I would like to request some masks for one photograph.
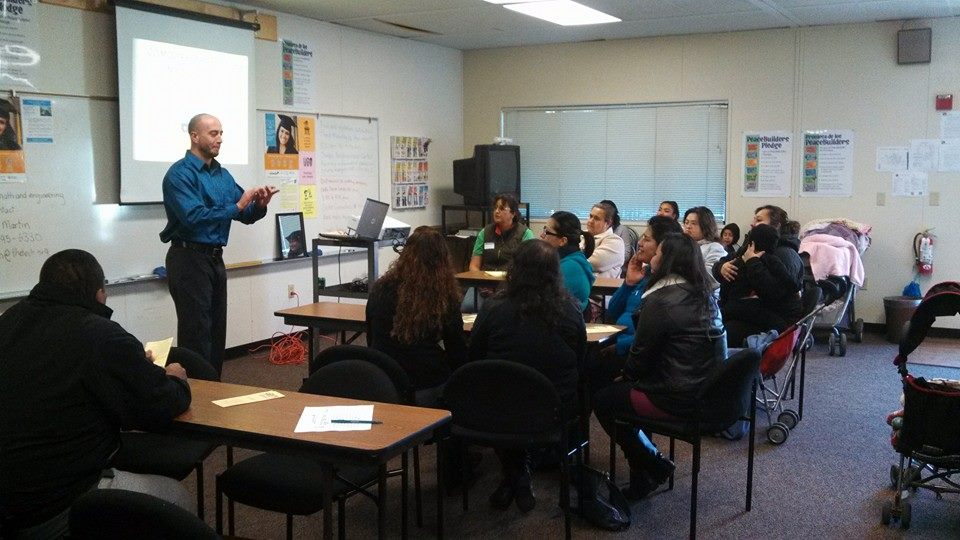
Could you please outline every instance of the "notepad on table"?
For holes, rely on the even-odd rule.
[[[374,405],[312,407],[305,407],[303,412],[295,428],[295,433],[314,432],[371,430],[373,417]],[[344,421],[357,421],[363,423],[341,422],[333,422],[334,419]]]
[[[475,322],[477,315],[476,313],[464,313],[466,314],[462,314],[462,319],[464,324],[471,324]]]
[[[166,339],[146,343],[144,346],[145,351],[151,351],[153,356],[153,363],[161,367],[165,367],[173,341],[173,336]]]
[[[498,278],[502,278],[506,276],[506,271],[484,271],[485,274],[492,277]]]

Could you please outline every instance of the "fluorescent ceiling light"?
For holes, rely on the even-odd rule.
[[[620,22],[620,19],[570,0],[547,0],[543,1],[504,5],[505,8],[554,23],[559,25],[568,26],[585,25]]]

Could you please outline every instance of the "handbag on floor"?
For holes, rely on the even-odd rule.
[[[583,489],[582,496],[582,505],[577,511],[586,520],[596,527],[606,530],[619,531],[629,528],[631,521],[631,513],[628,501],[617,486],[611,481],[607,473],[584,465],[578,468],[572,467],[572,484],[578,489]]]

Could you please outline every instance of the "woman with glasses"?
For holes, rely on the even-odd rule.
[[[470,271],[485,270],[505,270],[521,242],[534,239],[534,233],[525,225],[520,223],[519,204],[516,198],[511,194],[503,193],[495,195],[494,204],[493,222],[482,229],[475,242],[469,266]]]
[[[560,260],[560,268],[566,289],[578,301],[581,311],[585,310],[588,304],[590,291],[595,278],[592,267],[587,258],[593,253],[595,245],[593,235],[589,232],[581,230],[579,220],[574,214],[564,211],[559,211],[550,216],[541,232],[540,239],[557,249]],[[580,246],[581,237],[583,238],[584,248],[581,252]]]
[[[713,265],[727,255],[726,249],[719,241],[718,231],[714,215],[708,207],[698,206],[689,209],[685,212],[682,223],[685,234],[694,240],[700,248],[706,271],[713,290],[718,290],[719,282],[712,275]]]

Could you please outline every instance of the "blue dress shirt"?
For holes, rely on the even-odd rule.
[[[248,224],[253,223],[266,215],[266,208],[252,202],[241,212],[236,205],[245,191],[236,182],[230,173],[215,160],[208,165],[188,150],[185,157],[172,165],[164,177],[162,185],[164,204],[168,222],[159,237],[164,244],[172,239],[223,246],[227,244],[232,219]]]

